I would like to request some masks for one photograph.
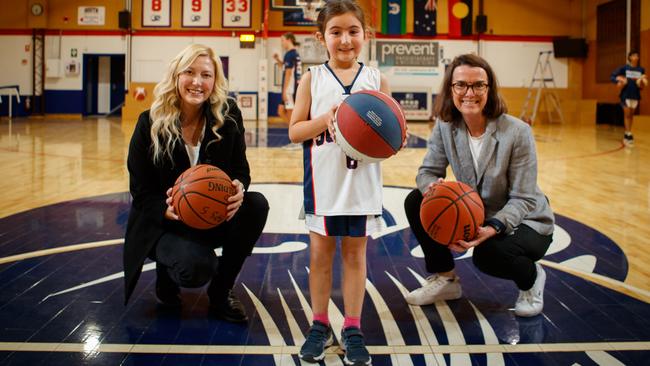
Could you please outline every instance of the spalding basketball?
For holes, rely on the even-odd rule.
[[[379,91],[366,90],[354,93],[345,99],[337,110],[334,124],[336,131],[336,141],[346,155],[355,160],[367,162],[375,162],[383,160],[395,154],[400,150],[406,135],[406,120],[400,105],[390,96]]]
[[[200,164],[188,169],[178,177],[172,190],[172,200],[174,209],[181,221],[192,228],[201,229],[207,229],[215,227],[220,224],[226,219],[228,202],[228,198],[236,194],[236,190],[227,174],[217,167],[205,164]]]
[[[484,223],[484,207],[481,199],[477,192],[464,183],[447,181],[437,184],[424,196],[420,210],[421,223],[428,234],[434,241],[444,245],[455,243],[459,240],[469,241],[475,238],[479,227]]]

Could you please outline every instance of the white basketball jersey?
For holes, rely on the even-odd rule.
[[[326,131],[319,136],[303,144],[304,168],[304,201],[306,213],[324,216],[353,215],[382,215],[382,177],[380,164],[359,162],[347,157]],[[310,67],[311,79],[311,98],[310,119],[320,116],[342,102],[351,93],[362,90],[380,90],[380,71],[362,64],[351,86],[345,87],[326,64],[316,66]]]

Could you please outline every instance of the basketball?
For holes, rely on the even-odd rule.
[[[460,240],[469,241],[475,238],[479,227],[484,223],[484,207],[479,194],[466,184],[459,182],[446,181],[436,185],[424,197],[420,209],[420,219],[425,230],[434,241],[444,245],[449,245]]]
[[[336,132],[336,141],[346,155],[355,160],[367,162],[377,162],[385,159],[395,154],[400,150],[406,135],[406,120],[400,105],[390,96],[379,91],[366,90],[353,93],[343,101],[337,110],[334,123]]]
[[[205,164],[200,164],[188,169],[178,177],[172,189],[172,200],[174,209],[181,221],[192,228],[201,229],[207,229],[215,227],[222,223],[226,218],[229,197],[236,194],[236,190],[227,174],[217,167]]]

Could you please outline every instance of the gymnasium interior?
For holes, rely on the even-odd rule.
[[[315,37],[316,25],[311,12],[325,1],[275,0],[0,0],[0,161],[2,168],[0,211],[0,365],[306,365],[297,355],[311,321],[309,298],[309,234],[299,216],[302,207],[303,151],[289,143],[288,124],[280,115],[282,71],[272,56],[283,53],[280,38],[286,31],[296,34],[303,69],[326,62],[328,53]],[[629,50],[639,51],[641,67],[650,68],[650,0],[436,0],[434,10],[425,10],[426,0],[359,0],[371,32],[358,61],[379,68],[408,119],[407,145],[383,163],[383,229],[368,238],[366,292],[361,322],[373,365],[521,365],[647,365],[650,351],[650,113],[650,88],[644,89],[633,119],[634,147],[623,144],[623,112],[611,73],[626,63]],[[172,311],[157,305],[155,297],[155,262],[147,261],[130,302],[124,305],[123,243],[131,202],[126,158],[138,115],[150,108],[156,87],[172,58],[192,42],[211,46],[222,61],[230,93],[242,111],[252,182],[249,190],[263,193],[271,206],[266,226],[233,287],[250,318],[245,324],[230,323],[210,316],[205,288],[182,289],[183,307]],[[434,122],[432,108],[447,66],[455,56],[467,53],[481,55],[494,69],[509,113],[531,125],[537,150],[538,184],[547,197],[556,218],[553,242],[540,263],[547,273],[543,314],[529,318],[516,317],[512,309],[518,292],[512,282],[484,275],[472,264],[471,251],[455,256],[456,269],[463,284],[463,298],[424,306],[409,305],[404,297],[428,277],[421,249],[407,222],[402,202],[413,188]],[[334,330],[342,328],[341,258],[337,256],[329,314]],[[339,335],[335,330],[335,346],[328,348],[322,365],[344,365]]]

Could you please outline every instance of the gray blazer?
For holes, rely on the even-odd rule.
[[[473,159],[470,151],[466,125],[463,121],[452,123],[437,120],[427,144],[427,151],[416,178],[418,189],[424,194],[430,183],[446,176],[446,168],[450,165],[456,180],[467,184],[478,192],[484,203],[486,220],[494,218],[504,225],[504,233],[509,234],[518,226],[523,223],[542,235],[551,235],[554,227],[554,216],[547,199],[537,185],[537,164],[535,142],[530,126],[510,115],[504,114],[495,119],[488,120],[486,128],[486,140],[483,145],[478,164],[478,172],[474,169]]]

